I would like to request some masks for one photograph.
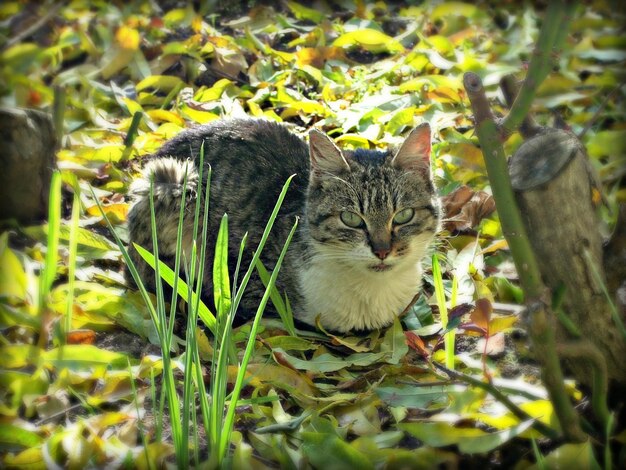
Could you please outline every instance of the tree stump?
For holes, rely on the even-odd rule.
[[[3,144],[3,150],[0,154],[0,163],[2,170],[0,174],[0,220],[14,218],[23,224],[46,218],[48,207],[48,195],[52,171],[55,166],[55,155],[57,144],[52,121],[48,115],[38,110],[11,108],[0,108],[0,140]]]
[[[599,228],[599,221],[594,202],[594,184],[586,152],[577,137],[566,131],[548,128],[523,143],[510,161],[509,170],[518,205],[522,214],[529,238],[538,261],[544,282],[554,292],[565,288],[562,307],[566,315],[580,332],[582,339],[591,341],[605,357],[610,379],[626,385],[626,369],[622,366],[626,353],[626,341],[615,324],[607,298],[598,279],[607,286],[603,265],[603,242]],[[589,385],[591,380],[590,364],[583,359],[567,361],[567,365],[579,382]],[[557,337],[561,342],[573,338],[558,320]]]

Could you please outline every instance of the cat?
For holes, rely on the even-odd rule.
[[[188,178],[183,237],[184,250],[189,253],[192,241],[193,214],[198,186],[206,183],[207,170],[201,183],[198,172],[200,149],[204,142],[205,166],[211,165],[209,228],[203,298],[212,309],[212,261],[217,232],[222,215],[227,212],[229,224],[229,266],[232,274],[243,234],[248,232],[248,241],[242,266],[246,269],[283,185],[290,176],[295,174],[261,258],[268,270],[272,270],[295,219],[299,216],[299,226],[289,248],[277,280],[278,291],[287,294],[295,320],[313,327],[317,319],[325,329],[338,332],[380,329],[389,325],[410,303],[421,286],[421,262],[433,240],[440,224],[440,206],[430,170],[431,134],[429,124],[423,124],[413,129],[398,150],[340,150],[329,136],[315,129],[309,132],[309,145],[278,122],[250,118],[217,120],[205,125],[183,131],[163,145],[147,163],[140,178],[134,181],[129,191],[133,200],[128,215],[129,240],[152,250],[149,197],[152,177],[160,258],[173,267],[182,190],[185,172]],[[263,284],[255,273],[243,298],[238,315],[245,319],[254,314],[264,291]],[[154,289],[154,272],[132,247],[129,252],[144,281]]]

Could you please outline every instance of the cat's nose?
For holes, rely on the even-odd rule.
[[[378,248],[374,250],[373,250],[375,255],[380,259],[382,260],[386,259],[390,252],[391,251],[390,248]]]

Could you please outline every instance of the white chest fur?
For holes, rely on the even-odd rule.
[[[302,269],[299,276],[300,290],[304,299],[303,311],[298,312],[299,319],[314,325],[316,316],[320,315],[321,324],[326,328],[342,332],[354,329],[374,329],[389,325],[397,315],[401,313],[416,294],[421,282],[421,270],[419,259],[397,265],[387,271],[378,272],[326,259],[313,257],[306,268]]]

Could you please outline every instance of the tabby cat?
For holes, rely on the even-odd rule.
[[[420,287],[422,274],[420,263],[438,230],[440,209],[430,171],[431,136],[428,123],[416,127],[396,152],[367,150],[342,151],[322,132],[311,130],[307,144],[281,124],[265,120],[234,119],[215,121],[207,125],[184,131],[165,143],[150,160],[139,179],[130,187],[133,201],[128,217],[130,241],[151,249],[149,190],[152,177],[160,258],[173,266],[184,173],[189,176],[184,225],[184,248],[189,254],[196,192],[199,184],[206,185],[206,170],[201,183],[197,169],[201,145],[204,144],[205,166],[211,165],[209,232],[203,298],[212,307],[211,269],[216,235],[222,215],[227,212],[229,219],[231,273],[238,255],[239,243],[245,232],[250,235],[242,266],[247,268],[282,186],[289,176],[295,175],[262,256],[263,265],[272,269],[296,217],[300,217],[300,224],[286,256],[277,283],[278,291],[287,294],[296,320],[313,326],[318,318],[322,326],[332,331],[369,330],[387,326],[406,308]],[[256,274],[249,284],[238,314],[243,320],[254,314],[265,288]],[[132,248],[131,255],[143,279],[154,288],[154,272]]]

